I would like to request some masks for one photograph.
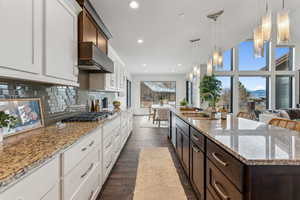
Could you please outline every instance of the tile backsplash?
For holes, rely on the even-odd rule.
[[[40,83],[26,82],[11,80],[6,80],[0,79],[0,99],[28,98],[41,98],[42,105],[44,113],[45,124],[50,124],[61,119],[65,117],[81,111],[87,111],[90,104],[91,100],[100,99],[107,97],[110,103],[117,98],[116,93],[97,92],[93,92],[85,90],[81,90],[75,87],[67,86],[63,86]]]

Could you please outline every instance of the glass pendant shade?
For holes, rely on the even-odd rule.
[[[271,37],[272,29],[272,15],[271,13],[267,13],[266,15],[262,17],[262,23],[261,27],[262,25],[263,40],[266,41],[270,41]]]
[[[287,44],[290,40],[290,25],[289,12],[286,10],[281,10],[277,15],[277,43],[280,44]]]
[[[264,56],[263,53],[264,55],[264,39],[263,34],[262,27],[260,24],[259,26],[255,28],[254,33],[253,39],[254,47],[254,57],[256,58],[260,58]]]
[[[223,66],[223,55],[221,51],[219,51],[219,55],[217,65],[217,67],[222,68]]]
[[[213,67],[212,60],[213,59],[209,59],[207,63],[207,74],[208,76],[212,76]]]
[[[219,51],[217,50],[216,49],[213,53],[213,57],[212,64],[213,66],[217,66],[219,61]]]

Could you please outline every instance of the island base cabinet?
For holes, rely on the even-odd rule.
[[[180,131],[180,129],[176,128],[176,141],[177,139],[176,144],[176,151],[178,156],[181,161],[182,159],[182,137],[183,137]]]
[[[190,179],[193,185],[193,186],[196,190],[197,195],[199,200],[204,200],[204,191],[205,187],[204,180],[205,176],[204,167],[205,159],[204,154],[199,148],[199,147],[192,143],[191,144],[190,150],[191,154],[190,175]]]

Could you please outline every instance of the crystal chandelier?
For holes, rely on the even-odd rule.
[[[287,44],[290,40],[290,21],[289,14],[288,10],[285,9],[285,1],[283,0],[282,9],[277,15],[277,43],[280,44]]]
[[[261,23],[263,35],[263,39],[265,42],[270,41],[272,32],[272,14],[273,13],[269,12],[269,9],[268,0],[266,2],[266,13],[262,18]]]
[[[263,35],[262,26],[260,25],[256,27],[254,31],[253,39],[254,47],[254,54],[255,58],[260,58],[264,56],[264,39]]]

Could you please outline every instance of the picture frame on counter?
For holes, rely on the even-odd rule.
[[[21,98],[19,99],[0,99],[0,113],[2,117],[0,118],[2,126],[4,125],[4,127],[0,127],[0,137],[4,138],[22,133],[36,129],[44,127],[43,110],[41,104],[41,98]],[[3,121],[7,121],[4,124]]]

